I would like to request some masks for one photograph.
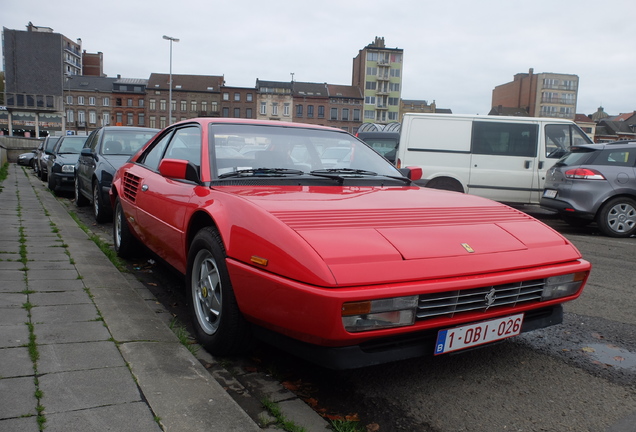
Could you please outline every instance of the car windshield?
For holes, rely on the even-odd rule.
[[[213,177],[229,177],[236,173],[262,173],[269,175],[278,173],[323,175],[340,174],[372,175],[401,177],[400,172],[364,143],[345,132],[324,129],[236,124],[213,124],[210,135],[213,161]]]
[[[65,137],[59,141],[57,148],[57,153],[64,154],[79,154],[87,138],[88,137],[82,136],[77,137]]]
[[[106,155],[127,155],[129,156],[135,153],[149,140],[156,134],[156,130],[141,131],[119,130],[108,130],[104,135],[102,150],[102,153]]]

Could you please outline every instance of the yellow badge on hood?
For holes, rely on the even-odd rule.
[[[466,243],[462,243],[462,245],[466,251],[470,253],[474,253],[475,252],[473,248],[468,244]]]

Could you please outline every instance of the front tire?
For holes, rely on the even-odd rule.
[[[629,237],[636,233],[636,202],[632,199],[624,197],[618,197],[608,201],[599,211],[597,217],[597,223],[601,232],[607,236],[620,238]]]
[[[74,199],[76,206],[81,207],[86,206],[88,203],[88,199],[81,193],[78,176],[76,174],[74,183],[75,199]]]
[[[119,197],[117,197],[115,203],[115,208],[113,222],[113,242],[115,251],[120,258],[128,258],[134,256],[138,249],[139,244],[136,238],[132,235],[121,204]]]
[[[93,185],[93,211],[95,219],[98,223],[103,223],[107,221],[111,218],[111,215],[107,208],[106,208],[100,192],[100,187],[98,182],[94,180]]]
[[[54,179],[54,176],[51,174],[49,174],[47,180],[47,185],[49,189],[53,192],[55,192],[56,186]]]
[[[199,231],[194,238],[189,251],[186,280],[190,312],[195,335],[199,343],[213,355],[232,355],[246,351],[249,347],[251,340],[251,334],[248,322],[244,318],[239,310],[227,269],[226,264],[226,255],[220,236],[216,230],[211,227],[206,227]]]

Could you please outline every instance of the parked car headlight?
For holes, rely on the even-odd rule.
[[[418,296],[403,297],[344,303],[342,309],[342,320],[344,328],[350,332],[357,332],[412,325],[415,320],[416,311],[419,299]]]
[[[75,167],[74,165],[66,164],[62,166],[62,172],[65,173],[74,173]]]
[[[546,279],[546,283],[543,289],[542,296],[542,300],[549,300],[569,296],[575,294],[580,289],[588,274],[586,271],[558,276],[550,277]]]

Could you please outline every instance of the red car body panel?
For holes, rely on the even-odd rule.
[[[218,229],[225,248],[229,273],[240,310],[249,321],[301,341],[329,347],[355,345],[375,338],[437,328],[444,328],[554,305],[577,298],[583,289],[568,297],[510,307],[500,307],[449,317],[418,321],[409,326],[352,333],[343,329],[341,313],[344,302],[406,296],[473,288],[589,271],[590,266],[564,237],[521,211],[479,197],[411,186],[387,187],[280,185],[263,186],[245,185],[203,185],[212,180],[208,145],[204,145],[201,157],[201,185],[171,179],[134,162],[137,156],[120,168],[113,182],[112,197],[119,196],[127,219],[135,235],[168,263],[185,275],[192,222],[197,214],[204,213]],[[208,119],[200,119],[203,143],[208,143]],[[139,183],[133,191],[126,192],[125,175]],[[266,260],[267,265],[253,263],[253,256]],[[221,119],[231,123],[242,123],[238,120]]]

